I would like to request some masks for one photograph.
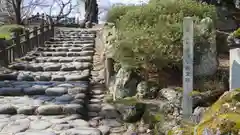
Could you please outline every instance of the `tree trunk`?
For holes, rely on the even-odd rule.
[[[85,16],[85,21],[83,22],[87,22],[94,23],[92,22],[97,23],[98,21],[98,8],[97,1],[95,0],[86,0],[85,3],[85,13],[86,11]]]
[[[16,12],[16,19],[15,17],[16,21],[16,25],[17,24],[21,25],[22,24],[21,17],[21,13],[20,12]]]
[[[15,14],[16,24],[22,25],[21,12],[21,2],[23,1],[19,0],[16,0],[16,4],[15,2],[16,5],[14,6]]]

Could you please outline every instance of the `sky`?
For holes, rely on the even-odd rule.
[[[104,21],[106,17],[108,11],[112,4],[118,3],[129,4],[141,4],[142,2],[146,2],[149,0],[96,0],[98,1],[99,9],[101,12],[100,16],[99,14],[100,20],[100,21]],[[69,16],[74,17],[78,16],[80,20],[82,20],[84,16],[85,11],[84,10],[84,3],[83,0],[80,4],[79,8],[80,14],[78,11],[77,13],[77,8],[74,9]],[[33,14],[36,14],[37,12],[42,13],[49,13],[49,8],[43,8],[39,7],[34,10]],[[52,0],[46,0],[51,3],[48,4],[52,4],[53,4],[54,9],[52,12],[53,15],[58,13],[59,12],[59,8],[57,4],[54,4],[52,2]],[[75,5],[77,2],[77,0],[72,0],[72,1]],[[65,0],[67,1],[69,0]]]

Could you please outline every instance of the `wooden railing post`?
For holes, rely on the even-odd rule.
[[[18,31],[16,32],[14,32],[13,35],[13,41],[15,45],[13,50],[14,50],[13,54],[14,52],[13,61],[17,58],[21,57],[22,54],[21,53],[20,36],[20,35]]]
[[[25,51],[24,54],[31,50],[32,49],[30,45],[30,41],[29,38],[30,40],[29,34],[29,30],[26,29],[24,33],[25,33],[25,48],[27,48],[23,51]]]
[[[1,53],[0,54],[0,58],[1,56],[3,61],[1,61],[0,65],[5,66],[7,66],[9,63],[8,50],[6,50],[7,44],[5,38],[0,38],[0,46],[1,44],[0,49]]]
[[[50,36],[51,32],[50,34],[49,24],[47,24],[46,27],[46,31],[44,35],[45,35],[45,41],[48,41],[49,40],[51,35]]]
[[[51,37],[54,37],[54,23],[51,17],[50,19],[50,28],[51,32],[49,33],[51,33]]]
[[[44,27],[45,23],[44,17],[45,18],[44,14],[43,13],[41,16],[42,21],[41,19],[40,32],[40,36],[39,34],[40,42],[40,46],[43,46],[45,39],[44,33],[45,29],[45,25]]]
[[[40,46],[43,46],[45,40],[44,35],[44,25],[41,25],[40,28],[40,32],[39,36]]]
[[[36,27],[32,28],[34,29],[33,33],[34,35],[35,45],[34,43],[33,48],[38,47],[39,47],[39,41],[38,32],[38,28]]]

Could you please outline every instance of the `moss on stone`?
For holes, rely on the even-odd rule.
[[[190,94],[192,96],[201,94],[201,92],[197,90],[193,90]],[[176,87],[175,90],[181,92],[183,92],[183,88],[181,87]]]
[[[222,95],[219,99],[218,101],[217,101],[204,113],[203,118],[200,123],[196,126],[197,134],[200,135],[201,135],[205,128],[207,128],[211,129],[216,132],[219,129],[221,133],[235,132],[240,129],[240,109],[238,105],[240,102],[237,100],[239,100],[240,92],[239,90],[235,90],[233,91],[227,92]]]
[[[195,125],[190,123],[183,123],[181,124],[181,128],[172,130],[168,132],[168,135],[176,135],[178,131],[184,132],[181,134],[188,135],[192,135],[195,128],[196,134],[197,135],[202,135],[205,128],[212,130],[215,133],[220,130],[221,134],[225,134],[229,133],[236,134],[240,131],[240,89],[237,89],[237,90],[226,92],[203,114],[203,117],[199,124]]]
[[[127,98],[120,99],[112,102],[115,104],[120,104],[129,105],[133,105],[139,102],[137,98],[133,97],[125,97]]]
[[[126,98],[121,99],[114,101],[113,102],[113,103],[118,111],[121,113],[123,120],[124,121],[131,123],[136,123],[134,122],[140,121],[144,113],[146,105],[135,98],[133,97],[128,97]]]
[[[198,95],[202,93],[196,90],[194,90],[189,94],[192,96]]]
[[[240,28],[239,28],[233,32],[233,36],[236,38],[240,38]]]

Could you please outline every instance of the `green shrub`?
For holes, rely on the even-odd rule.
[[[108,22],[116,23],[119,19],[128,12],[129,12],[129,10],[137,8],[136,6],[130,5],[126,6],[122,6],[116,5],[117,6],[112,6],[114,7],[110,10],[112,11],[108,13]]]
[[[14,32],[19,31],[21,34],[23,32],[24,28],[24,26],[12,24],[13,25],[4,25],[0,26],[0,37],[5,37],[6,39],[10,39],[11,38],[11,34]]]
[[[240,28],[239,28],[232,33],[235,38],[240,38]]]
[[[215,10],[214,6],[199,3],[195,1],[189,0],[151,0],[149,4],[145,5],[136,6],[132,6],[114,7],[110,12],[108,18],[108,22],[112,22],[115,23],[117,31],[117,41],[113,44],[114,52],[114,59],[118,62],[123,66],[127,66],[133,69],[142,69],[146,72],[150,72],[151,69],[156,67],[159,71],[160,70],[167,67],[170,65],[176,67],[181,68],[182,56],[182,22],[184,17],[189,16],[193,17],[196,24],[202,19],[206,17],[209,17],[215,21],[216,17]],[[201,38],[197,33],[195,36],[195,41],[200,42]]]

